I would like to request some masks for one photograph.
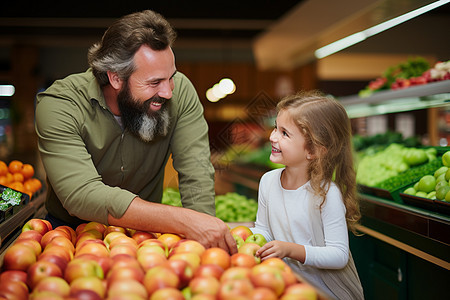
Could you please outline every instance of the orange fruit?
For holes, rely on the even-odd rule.
[[[31,179],[34,186],[34,190],[36,191],[38,191],[42,188],[42,184],[40,180],[36,178],[31,178],[30,181]]]
[[[13,182],[13,177],[12,173],[8,172],[6,175],[7,181],[9,183]]]
[[[20,161],[16,160],[12,160],[9,164],[8,166],[9,172],[14,173],[16,173],[21,172],[23,165],[24,164]]]
[[[33,177],[35,170],[34,172],[34,167],[30,164],[23,164],[23,166],[21,172],[25,180]]]
[[[0,176],[0,185],[4,185],[5,186],[9,183],[7,177],[5,176]]]
[[[0,176],[3,176],[7,174],[9,170],[8,167],[8,166],[4,161],[0,161]]]
[[[13,175],[13,182],[19,182],[23,183],[24,181],[24,177],[22,173],[15,173],[11,174]]]
[[[19,182],[13,182],[9,184],[9,186],[10,188],[23,193],[24,189],[23,183]]]
[[[35,184],[34,184],[32,179],[27,179],[29,180],[25,180],[23,184],[24,185],[24,189],[33,193],[36,192],[35,188]],[[1,181],[1,176],[0,179]]]

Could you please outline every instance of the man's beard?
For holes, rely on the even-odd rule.
[[[122,91],[118,95],[118,104],[121,115],[121,117],[124,128],[128,130],[145,142],[149,142],[158,137],[162,137],[167,135],[169,127],[169,119],[168,100],[155,95],[155,96],[143,102],[140,102],[132,96],[127,81]],[[161,107],[158,111],[154,111],[149,108],[152,102],[162,103]]]

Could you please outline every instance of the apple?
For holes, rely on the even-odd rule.
[[[82,247],[87,244],[90,243],[96,243],[100,244],[105,247],[106,247],[105,243],[100,239],[86,239],[82,240],[79,240],[76,244],[75,249],[75,253]]]
[[[104,278],[104,274],[102,269],[98,262],[91,260],[86,260],[79,258],[75,258],[69,262],[67,266],[65,271],[64,278],[69,284],[74,280],[79,277],[84,277],[93,276],[102,279]]]
[[[75,231],[72,227],[65,225],[61,225],[57,227],[53,230],[57,230],[65,232],[68,234],[69,238],[72,242],[74,244],[76,243],[77,235]]]
[[[77,246],[81,243],[86,240],[103,240],[103,236],[102,235],[99,231],[91,229],[91,230],[82,231],[79,235],[77,235],[75,243],[75,246]]]
[[[65,297],[69,296],[70,291],[70,287],[68,282],[66,282],[63,278],[59,277],[55,277],[51,276],[52,277],[47,277],[40,280],[33,290],[32,294],[39,293],[45,291],[49,291],[57,294],[61,296],[61,297]]]
[[[115,281],[108,285],[108,289],[107,291],[108,295],[108,299],[113,296],[124,295],[136,295],[140,297],[142,299],[149,299],[147,290],[141,282],[131,279],[124,279],[119,281]]]
[[[103,239],[104,242],[107,247],[109,247],[110,243],[116,238],[124,236],[126,236],[127,235],[123,232],[119,231],[115,231],[107,233],[106,229],[105,231],[105,235],[106,234]]]
[[[124,227],[118,226],[108,225],[104,231],[103,236],[105,237],[110,233],[115,232],[119,232],[124,234],[125,235],[127,234],[127,230]]]
[[[0,281],[0,299],[16,299],[20,300],[24,299],[28,299],[28,288],[26,284],[24,282],[11,280]]]
[[[87,254],[82,254],[77,256],[77,258],[87,260],[91,260],[95,261],[99,264],[103,271],[103,274],[107,274],[112,266],[112,263],[113,261],[111,257],[105,257],[94,255],[95,254],[85,253]]]
[[[214,277],[195,277],[190,281],[189,286],[192,296],[194,296],[197,294],[202,294],[217,295],[218,292],[220,287],[220,283],[219,280]]]
[[[224,269],[221,267],[215,264],[203,264],[198,267],[195,271],[193,277],[206,277],[210,276],[214,277],[219,280],[223,273],[224,273]]]
[[[177,242],[177,243],[173,245],[172,249],[169,254],[169,256],[173,254],[185,252],[193,252],[199,255],[200,255],[205,251],[205,247],[200,243],[198,241],[187,239],[182,239]]]
[[[52,253],[43,253],[38,257],[38,261],[47,261],[55,264],[60,268],[63,273],[64,274],[68,261],[64,258],[60,256],[56,255]]]
[[[137,259],[140,265],[144,271],[147,271],[155,267],[163,264],[167,261],[166,257],[160,254],[156,253],[146,253],[148,254],[138,256]]]
[[[169,260],[164,264],[166,265],[175,272],[179,278],[179,284],[178,288],[183,288],[187,286],[194,275],[194,271],[192,267],[187,261],[179,259],[171,259],[173,260]]]
[[[173,270],[166,266],[158,265],[148,270],[144,276],[143,283],[150,297],[156,290],[167,287],[177,288],[179,285],[179,278]]]
[[[138,244],[138,248],[148,245],[156,245],[160,247],[164,250],[166,258],[168,256],[169,252],[167,245],[161,241],[157,239],[147,239]]]
[[[137,246],[134,246],[126,244],[119,244],[114,247],[110,249],[109,255],[112,259],[113,258],[118,255],[125,254],[133,257],[137,257]]]
[[[69,297],[64,298],[64,300],[102,300],[105,298],[100,297],[96,291],[85,289],[80,290],[74,289],[74,290],[70,292]]]
[[[166,253],[165,249],[155,244],[144,244],[136,250],[136,254],[138,257],[149,253],[156,253],[166,257],[167,251]]]
[[[1,273],[0,274],[0,282],[7,281],[7,280],[23,282],[24,283],[26,283],[27,279],[27,272],[23,271],[15,270],[8,270]]]
[[[45,247],[45,248],[42,253],[42,254],[47,253],[51,253],[55,255],[60,256],[66,260],[68,262],[72,260],[74,256],[73,252],[71,250],[61,246],[57,245],[50,245],[49,247]]]
[[[272,289],[278,297],[284,292],[285,287],[285,283],[280,270],[276,267],[268,265],[263,265],[259,264],[251,269],[250,279],[252,283],[255,287],[266,287]]]
[[[32,264],[36,262],[37,258],[33,249],[29,246],[22,244],[14,244],[5,251],[3,259],[3,266],[4,270],[15,270],[26,271]]]
[[[102,257],[108,257],[110,252],[109,251],[106,247],[106,246],[100,243],[86,243],[86,244],[79,248],[75,253],[74,257],[77,257],[83,254],[91,254]]]
[[[84,229],[87,224],[88,223],[83,223],[79,224],[76,228],[75,231],[77,235],[78,236]]]
[[[286,288],[286,289],[281,299],[287,299],[285,300],[292,299],[297,299],[314,300],[318,299],[318,295],[314,287],[304,282],[300,282],[302,283],[297,283]]]
[[[252,256],[255,260],[255,261],[258,265],[261,261],[260,257],[256,255],[257,250],[261,248],[261,246],[257,244],[249,242],[248,243],[244,243],[238,250],[238,253],[243,253]]]
[[[250,299],[255,300],[277,300],[278,298],[274,291],[271,290],[271,289],[264,287],[257,287],[253,289],[253,290],[250,294]]]
[[[228,280],[241,279],[250,279],[251,270],[250,268],[242,267],[231,267],[224,271],[224,272],[220,278],[221,283]]]
[[[184,252],[180,253],[177,253],[169,257],[169,260],[178,260],[178,259],[187,261],[193,269],[194,271],[198,268],[201,263],[201,258],[198,254],[191,252]]]
[[[113,282],[118,281],[129,279],[132,279],[141,282],[143,282],[144,276],[145,274],[142,268],[129,266],[130,267],[115,267],[111,268],[106,277],[106,278],[108,285],[112,284]]]
[[[262,262],[261,261],[261,265],[267,265],[272,266],[278,268],[281,272],[281,273],[286,285],[286,287],[298,282],[298,280],[296,276],[288,264],[287,264],[280,258],[276,257],[272,257],[267,259]]]
[[[70,294],[73,294],[81,290],[89,290],[93,291],[98,294],[103,299],[106,293],[106,288],[101,279],[95,276],[88,276],[86,277],[79,277],[73,280],[70,284]]]
[[[63,297],[53,292],[49,291],[43,291],[39,292],[35,292],[30,294],[28,299],[31,300],[75,300],[69,297]]]
[[[59,266],[54,263],[47,261],[42,260],[42,261],[39,260],[30,266],[27,271],[27,284],[32,290],[36,286],[38,282],[44,278],[52,276],[59,277],[63,278],[63,273]]]
[[[223,268],[225,270],[230,267],[231,263],[231,258],[228,252],[221,248],[216,247],[212,247],[205,250],[201,256],[200,255],[201,260],[201,264],[216,264]]]
[[[34,230],[38,232],[42,235],[43,235],[49,231],[52,230],[48,227],[47,223],[42,220],[43,219],[32,218],[25,223],[22,228],[22,232],[24,232],[30,230]]]
[[[233,254],[231,257],[231,267],[242,267],[251,268],[257,264],[256,260],[255,260],[254,256],[244,253],[238,253],[240,252]]]
[[[257,233],[249,236],[245,241],[245,243],[254,243],[260,245],[258,246],[262,246],[267,243],[267,241],[265,237],[261,234]]]
[[[253,234],[253,232],[248,227],[243,225],[239,225],[231,229],[230,232],[232,235],[236,235],[240,237],[245,241],[249,236]]]
[[[225,281],[221,283],[218,293],[218,299],[247,299],[253,290],[253,286],[248,278],[241,278],[239,279],[234,279]]]
[[[239,249],[245,242],[240,236],[236,235],[232,235],[235,240],[237,248]]]
[[[27,230],[29,231],[24,231],[20,233],[16,240],[17,241],[24,239],[31,239],[35,240],[40,243],[42,238],[42,234],[35,230]]]
[[[450,151],[447,151],[443,154],[442,159],[443,166],[450,167]]]
[[[75,247],[71,240],[61,236],[56,236],[58,237],[54,237],[46,246],[46,248],[53,245],[58,245],[68,249],[73,253],[75,252]]]
[[[155,233],[137,230],[132,235],[131,233],[131,238],[132,238],[139,244],[143,241],[149,239],[157,239],[157,237]]]
[[[49,231],[42,236],[41,243],[42,248],[44,249],[51,240],[58,236],[61,236],[66,238],[70,240],[71,242],[71,237],[69,233],[65,231],[61,230],[55,230],[57,229]]]
[[[138,247],[138,245],[136,241],[130,237],[123,235],[125,236],[120,236],[114,239],[109,243],[109,247],[107,248],[111,249],[115,247],[117,245],[121,245],[125,244],[131,246],[133,246],[136,250]]]
[[[107,226],[101,223],[94,221],[90,221],[92,222],[85,223],[83,227],[79,229],[79,232],[77,232],[77,235],[82,232],[85,231],[91,230],[95,230],[101,233],[102,234],[102,238],[104,237],[104,233],[107,227]]]
[[[22,239],[20,240],[15,240],[17,241],[13,244],[20,244],[28,246],[33,249],[34,252],[37,258],[42,252],[42,248],[40,243],[35,240],[31,239]]]
[[[161,235],[157,238],[157,239],[163,242],[167,247],[169,251],[170,253],[170,251],[175,244],[182,239],[180,235],[169,233],[165,233]]]
[[[111,260],[111,268],[120,267],[134,267],[141,268],[141,266],[139,262],[136,257],[131,257],[125,254],[119,254],[115,256],[113,260]]]
[[[182,292],[179,290],[175,288],[163,288],[154,292],[150,298],[150,300],[184,300],[185,298]]]
[[[195,300],[217,300],[216,295],[202,294],[196,294],[190,298],[186,298],[186,299]],[[235,299],[238,300],[240,299]],[[243,299],[246,300],[248,299]],[[233,300],[235,300],[234,298]]]

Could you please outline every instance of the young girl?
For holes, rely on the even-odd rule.
[[[340,299],[363,299],[363,292],[349,248],[348,229],[355,233],[355,225],[360,218],[352,153],[351,134],[351,125],[345,110],[339,102],[316,91],[285,97],[277,106],[277,115],[275,127],[270,136],[272,147],[270,158],[272,162],[285,165],[284,168],[272,170],[262,176],[259,187],[257,218],[252,232],[263,234],[268,242],[256,253],[264,260],[273,257],[283,258],[295,272],[331,296]]]

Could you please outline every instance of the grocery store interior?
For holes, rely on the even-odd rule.
[[[225,1],[215,4],[205,1],[108,1],[79,1],[72,3],[70,9],[61,1],[46,5],[38,1],[24,5],[21,1],[9,2],[0,12],[0,160],[7,163],[16,160],[33,165],[36,176],[44,185],[31,199],[39,198],[20,218],[5,220],[0,225],[1,240],[7,240],[26,219],[46,213],[42,203],[45,193],[45,172],[39,158],[34,122],[35,95],[57,80],[73,73],[83,72],[88,68],[86,56],[88,48],[100,39],[105,29],[118,17],[138,10],[151,9],[163,14],[174,27],[178,36],[174,46],[177,70],[187,75],[197,90],[209,128],[212,161],[216,171],[216,196],[236,199],[236,215],[230,217],[227,211],[227,222],[253,222],[255,214],[259,180],[264,173],[276,167],[269,159],[271,149],[268,139],[274,123],[276,103],[283,97],[301,90],[318,89],[337,98],[344,105],[351,120],[356,162],[365,166],[356,170],[363,217],[360,226],[361,236],[350,235],[351,249],[367,299],[429,299],[447,294],[450,264],[450,202],[425,194],[421,197],[403,193],[406,189],[442,166],[442,155],[450,149],[450,1],[412,0],[341,0],[276,1]],[[428,149],[428,158],[419,165],[412,164],[401,170],[393,170],[398,148]],[[177,199],[177,175],[170,162],[166,167],[165,196]],[[228,81],[222,79],[232,79],[231,89],[226,92],[216,90]],[[239,204],[251,202],[251,213],[242,213]]]

